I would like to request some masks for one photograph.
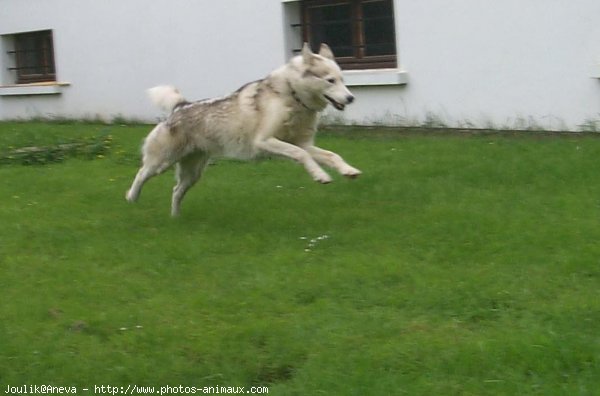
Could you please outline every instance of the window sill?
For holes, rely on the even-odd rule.
[[[64,88],[71,84],[67,82],[44,82],[40,83],[23,84],[9,85],[0,85],[0,96],[13,96],[36,95],[48,95],[61,94]]]
[[[408,72],[395,68],[393,69],[380,69],[358,70],[347,70],[343,71],[344,80],[347,86],[383,86],[404,85],[408,83]]]

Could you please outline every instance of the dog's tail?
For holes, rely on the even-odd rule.
[[[170,114],[176,106],[182,103],[186,103],[187,101],[175,87],[168,85],[162,85],[147,90],[148,95],[153,103]]]

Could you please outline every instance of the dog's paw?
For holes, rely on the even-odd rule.
[[[344,176],[351,179],[355,179],[363,173],[359,170],[350,166],[348,168],[343,170],[341,173]]]
[[[137,198],[138,197],[134,195],[131,190],[127,190],[126,194],[125,195],[125,199],[129,202],[131,203],[136,202]]]
[[[328,184],[332,182],[334,180],[328,174],[324,172],[320,172],[320,173],[314,176],[314,180],[322,184]]]

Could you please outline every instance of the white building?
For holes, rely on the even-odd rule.
[[[522,127],[539,126],[549,129],[575,129],[600,119],[600,0],[309,0],[303,1],[273,0],[0,0],[0,119],[41,117],[104,118],[122,117],[152,121],[160,114],[145,97],[145,89],[160,83],[173,83],[191,100],[227,94],[248,81],[259,79],[288,59],[304,40],[313,42],[328,41],[344,65],[346,79],[358,100],[343,113],[330,109],[327,115],[331,120],[362,124],[408,124],[439,123],[463,127]]]

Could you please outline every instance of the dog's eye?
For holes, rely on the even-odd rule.
[[[325,81],[329,82],[331,84],[335,84],[336,81],[335,78],[330,78]]]

